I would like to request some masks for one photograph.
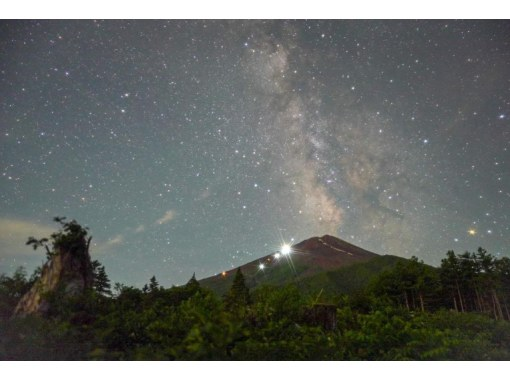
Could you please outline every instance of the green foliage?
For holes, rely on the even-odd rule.
[[[84,240],[88,233],[88,227],[83,227],[76,222],[76,220],[72,220],[69,222],[65,222],[66,217],[55,217],[53,220],[61,225],[61,229],[57,232],[52,234],[51,237],[53,244],[54,249],[61,248],[68,250],[72,250],[80,246]]]
[[[419,310],[424,311],[436,306],[435,302],[438,297],[438,293],[440,288],[439,277],[436,270],[414,257],[409,260],[398,262],[392,270],[386,271],[380,275],[370,284],[369,288],[375,296],[386,296],[398,305],[405,307],[409,310]]]
[[[302,317],[304,308],[306,304],[304,299],[301,293],[296,286],[291,284],[280,288],[268,285],[263,286],[255,291],[253,295],[254,301],[252,307],[253,315],[256,316],[258,325],[266,324],[272,321],[277,321],[283,323],[293,323],[293,321],[300,321]]]
[[[348,294],[352,294],[360,291],[367,287],[370,282],[382,272],[393,269],[399,263],[405,261],[403,258],[389,255],[376,257],[366,262],[358,263],[332,271],[323,272],[299,281],[301,288],[309,292],[314,292],[318,289],[323,289],[323,294],[327,296],[334,296],[339,293]]]
[[[463,312],[473,311],[487,314],[497,319],[510,319],[510,314],[509,310],[510,300],[510,259],[506,258],[498,259],[488,253],[480,247],[476,253],[467,252],[457,256],[453,251],[449,251],[446,258],[441,261],[440,276],[447,304],[452,309]]]
[[[66,322],[58,322],[54,320],[50,320],[35,316],[29,316],[24,318],[9,320],[0,325],[0,360],[82,360],[86,358],[94,343],[93,335]]]
[[[93,289],[99,294],[103,296],[112,296],[111,286],[110,281],[106,273],[105,268],[98,260],[92,261],[93,274],[94,278],[93,283]]]
[[[450,305],[452,293],[458,298],[457,283],[465,285],[460,291],[465,308],[475,307],[476,291],[480,291],[481,303],[487,294],[492,294],[492,307],[496,306],[496,295],[504,311],[510,276],[510,260],[495,258],[480,250],[475,254],[456,256],[453,252],[448,254],[441,269],[434,269],[415,259],[394,261],[369,287],[352,291],[350,295],[314,293],[313,297],[295,284],[283,286],[259,286],[250,295],[241,270],[237,272],[231,287],[224,300],[200,286],[194,275],[184,286],[164,289],[153,276],[143,290],[116,283],[113,296],[103,265],[94,261],[95,281],[93,290],[73,298],[61,298],[58,292],[46,295],[53,306],[52,313],[44,319],[33,316],[11,320],[6,317],[0,325],[0,360],[510,360],[510,322],[501,317],[501,313],[460,312],[443,308]],[[31,284],[24,270],[18,269],[12,277],[0,275],[0,299],[3,310],[11,310]],[[306,313],[318,300],[328,303],[329,310],[336,311],[336,328],[330,330],[313,324]],[[362,273],[359,268],[352,273]]]
[[[189,280],[185,286],[186,288],[187,289],[193,292],[197,291],[200,289],[200,285],[198,281],[196,280],[195,273],[193,273],[193,275],[190,280]]]
[[[19,300],[30,288],[35,280],[34,274],[29,281],[27,278],[26,270],[22,267],[18,267],[12,276],[8,276],[4,274],[0,275],[0,320],[6,320],[11,316]]]
[[[31,245],[35,251],[38,247],[44,247],[46,252],[47,260],[49,260],[61,249],[67,250],[73,252],[79,253],[84,251],[84,247],[88,252],[88,247],[90,243],[91,237],[86,240],[85,239],[88,234],[88,227],[83,227],[74,220],[66,222],[66,217],[54,217],[54,221],[60,225],[60,229],[48,238],[37,239],[31,236],[27,240],[26,245]]]
[[[240,268],[236,272],[231,288],[224,298],[225,306],[229,310],[238,310],[243,308],[250,304],[251,300],[248,288],[245,283],[244,277]]]
[[[150,279],[149,285],[148,287],[148,291],[152,293],[156,292],[159,290],[160,290],[158,281],[157,281],[155,276],[152,276]]]

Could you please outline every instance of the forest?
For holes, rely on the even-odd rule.
[[[229,291],[222,296],[199,284],[194,275],[185,285],[163,288],[153,276],[141,289],[116,283],[112,286],[104,267],[98,260],[92,261],[93,284],[79,295],[65,296],[57,291],[43,295],[51,306],[46,314],[12,317],[20,298],[41,278],[41,268],[29,276],[24,268],[18,268],[12,275],[0,275],[0,360],[9,360],[510,360],[510,258],[497,258],[479,247],[478,252],[459,254],[449,251],[438,268],[432,267],[415,258],[398,262],[394,267],[375,276],[364,289],[351,293],[301,290],[298,283],[290,282],[284,286],[262,286],[252,289],[247,288],[242,271],[238,270]],[[48,260],[54,258],[56,242],[68,242],[77,232],[66,230],[53,236],[53,250],[46,240],[28,239],[34,247],[45,246]],[[85,237],[85,230],[77,229],[81,239]]]

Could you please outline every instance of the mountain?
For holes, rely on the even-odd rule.
[[[404,259],[393,256],[382,256],[356,246],[338,238],[328,235],[320,237],[313,237],[290,247],[284,247],[280,250],[243,265],[240,268],[245,278],[246,285],[252,289],[264,284],[280,286],[290,283],[295,283],[304,290],[317,291],[323,290],[349,293],[365,286],[373,276],[395,265],[397,261]],[[201,280],[200,285],[211,289],[218,294],[225,294],[231,286],[234,276],[238,268],[235,268]]]

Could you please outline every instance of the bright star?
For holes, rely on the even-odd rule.
[[[468,234],[472,236],[474,236],[476,234],[476,230],[472,228],[468,230]]]
[[[259,269],[262,270],[265,268],[265,265],[262,263],[259,264]]]
[[[280,257],[282,255],[278,252],[274,254],[275,259],[277,259],[277,261]]]

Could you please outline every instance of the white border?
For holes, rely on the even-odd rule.
[[[439,19],[443,18],[472,19],[504,19],[510,16],[510,3],[500,0],[475,1],[471,0],[458,1],[438,0],[415,1],[411,0],[367,0],[349,1],[327,0],[304,1],[288,0],[259,0],[255,1],[223,0],[200,0],[178,1],[146,0],[142,1],[124,0],[111,1],[99,0],[79,1],[59,0],[22,0],[14,2],[9,1],[3,3],[1,17],[11,19],[87,19],[96,18],[119,19],[181,19],[185,18],[200,19],[334,19]]]

